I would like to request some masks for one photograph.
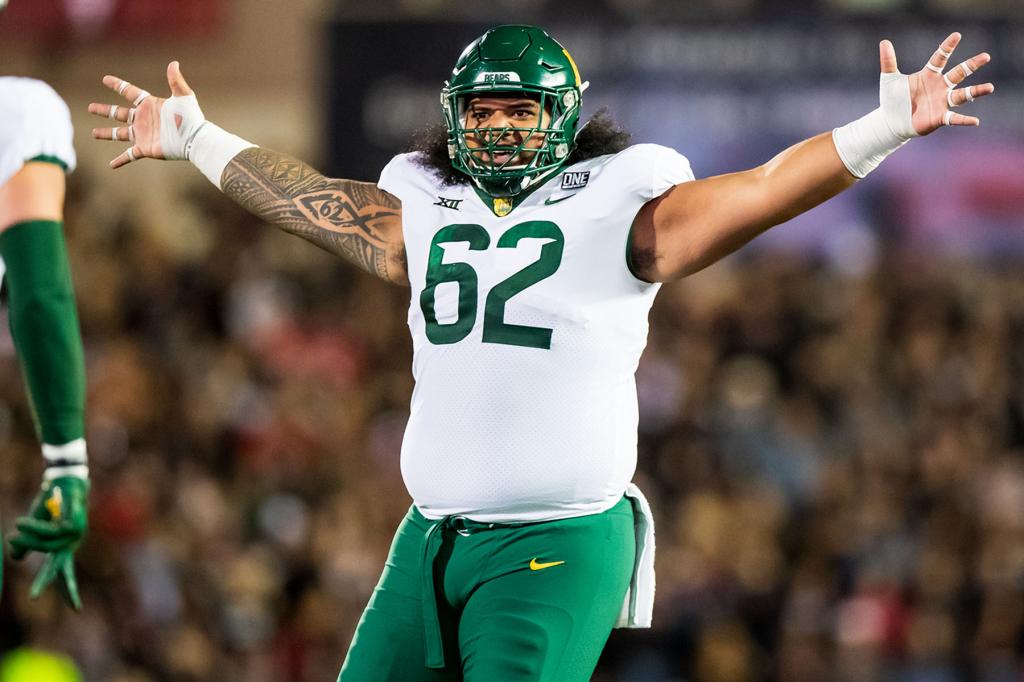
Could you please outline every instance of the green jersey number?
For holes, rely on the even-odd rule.
[[[473,328],[477,317],[478,279],[476,271],[467,263],[443,263],[444,243],[467,242],[470,250],[486,250],[490,244],[490,237],[482,226],[474,224],[457,224],[444,227],[436,233],[430,245],[425,287],[420,295],[420,305],[426,321],[425,331],[429,341],[437,345],[455,343],[465,338]],[[504,317],[506,303],[520,292],[555,273],[560,265],[564,247],[564,237],[558,226],[548,221],[530,221],[514,225],[499,238],[496,248],[516,248],[523,238],[549,239],[542,247],[539,258],[493,287],[486,297],[483,330],[483,342],[549,349],[553,329],[506,323]],[[453,281],[459,285],[458,313],[455,321],[442,324],[437,321],[435,306],[435,290],[438,284]]]

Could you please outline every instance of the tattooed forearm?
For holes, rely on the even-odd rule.
[[[400,201],[371,183],[327,178],[305,163],[287,155],[261,148],[249,148],[237,155],[225,169],[221,182],[223,192],[253,214],[352,262],[371,273],[394,283],[408,284],[400,226],[401,214]]]

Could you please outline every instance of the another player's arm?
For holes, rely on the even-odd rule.
[[[221,180],[221,191],[253,214],[301,237],[383,279],[398,284],[409,285],[401,227],[401,208],[399,200],[372,183],[327,178],[305,163],[287,155],[258,147],[252,147],[239,152],[225,167]]]
[[[29,161],[0,188],[0,253],[6,266],[9,323],[16,351],[30,399],[46,465],[41,488],[25,515],[17,519],[17,532],[10,540],[13,558],[20,559],[34,551],[47,555],[30,589],[31,597],[36,597],[55,580],[60,593],[74,609],[81,608],[73,557],[86,531],[89,486],[84,427],[85,380],[84,357],[62,225],[65,190],[65,168],[49,161]]]
[[[47,162],[36,161],[25,163],[19,171],[0,187],[0,233],[17,224],[32,220],[43,220],[62,221],[65,190],[65,172],[60,166]]]
[[[308,240],[383,279],[399,284],[408,283],[401,223],[401,206],[397,198],[369,183],[327,178],[305,163],[284,154],[263,149],[224,131],[206,120],[191,89],[182,76],[177,62],[170,62],[166,74],[172,97],[160,99],[116,76],[105,76],[102,83],[130,101],[131,106],[91,103],[88,111],[128,125],[92,130],[95,138],[131,142],[132,146],[110,162],[115,169],[141,158],[191,160],[211,182],[252,213]]]
[[[943,125],[978,125],[978,119],[953,112],[951,108],[995,91],[991,83],[955,89],[965,78],[991,60],[987,52],[974,56],[944,74],[940,73],[960,39],[959,33],[950,34],[920,71],[905,77],[898,73],[894,49],[888,40],[880,44],[882,108],[832,134],[826,132],[792,146],[758,168],[677,185],[642,208],[634,220],[631,256],[634,271],[648,281],[668,281],[687,276],[728,255],[767,229],[808,210],[848,188],[912,136],[929,134]]]

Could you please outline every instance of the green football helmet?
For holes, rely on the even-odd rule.
[[[589,84],[581,82],[577,67],[568,52],[542,29],[523,25],[507,25],[490,29],[463,51],[441,93],[441,101],[448,133],[448,151],[453,167],[469,175],[480,190],[493,197],[515,197],[549,177],[568,160],[577,130],[583,92]],[[523,95],[539,101],[542,121],[535,127],[465,128],[466,107],[473,97]],[[517,156],[536,136],[544,139],[527,162],[518,161]],[[522,135],[522,142],[515,146],[502,141],[512,129]],[[494,161],[496,153],[508,153],[508,158],[501,163]],[[469,136],[475,137],[476,147],[466,143]],[[550,116],[547,125],[543,125],[544,111]]]

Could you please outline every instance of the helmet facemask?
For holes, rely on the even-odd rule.
[[[441,92],[441,102],[448,133],[448,153],[453,167],[470,177],[478,191],[495,199],[507,199],[510,206],[557,171],[568,159],[573,147],[585,82],[581,82],[577,67],[568,52],[544,31],[534,26],[512,25],[494,27],[467,46],[457,61]],[[466,107],[473,99],[494,97],[528,98],[540,104],[541,119],[535,127],[511,125],[499,128],[471,128],[467,126]],[[508,157],[497,160],[495,155],[508,153]]]
[[[477,87],[453,88],[446,86],[442,92],[442,104],[449,134],[448,145],[449,156],[456,168],[470,176],[479,187],[492,196],[499,197],[515,196],[545,178],[564,163],[571,150],[580,110],[579,89],[574,87],[551,90],[527,86],[513,91],[507,89],[490,91]],[[470,128],[466,126],[467,108],[473,97],[528,97],[539,104],[539,120],[536,126],[514,126]],[[506,152],[509,157],[499,162],[495,157]],[[542,143],[535,147],[538,138]]]

